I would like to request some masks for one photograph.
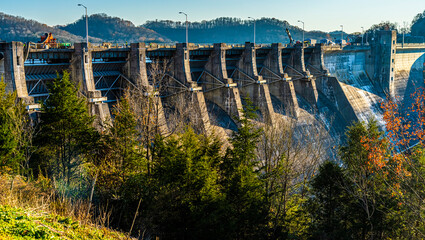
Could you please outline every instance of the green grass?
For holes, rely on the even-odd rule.
[[[124,234],[105,228],[100,228],[90,225],[84,225],[67,217],[60,216],[37,212],[29,211],[23,209],[0,205],[0,239],[125,239]]]

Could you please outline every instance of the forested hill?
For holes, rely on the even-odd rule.
[[[21,41],[25,42],[30,41],[35,42],[39,40],[40,36],[47,32],[52,32],[55,37],[60,41],[65,42],[79,42],[84,41],[82,37],[70,33],[57,28],[52,27],[41,23],[34,20],[30,20],[20,17],[10,15],[0,12],[0,40],[7,41]]]
[[[131,21],[126,20],[116,17],[112,17],[102,13],[100,14],[94,14],[88,17],[89,31],[89,36],[101,39],[106,42],[154,42],[169,42],[170,40],[166,37],[150,29],[135,26]],[[58,28],[79,36],[85,36],[85,18],[81,18],[73,23],[62,26],[56,26]]]
[[[411,31],[412,35],[425,37],[425,10],[423,13],[419,13],[419,14],[415,16],[412,22]]]
[[[189,22],[189,42],[200,43],[215,43],[219,42],[232,43],[243,43],[247,41],[253,41],[253,26],[254,22],[251,20],[243,20],[239,18],[233,18],[223,17],[208,21],[194,22]],[[302,40],[302,28],[291,25],[286,21],[273,18],[262,18],[256,21],[256,42],[259,43],[286,42],[290,41],[284,29],[288,28],[294,40]],[[147,21],[142,27],[154,30],[160,34],[165,35],[173,41],[180,42],[185,42],[185,22],[176,22],[168,20]],[[322,31],[311,31],[305,33],[305,38],[322,39],[322,38],[333,37]],[[340,36],[339,33],[335,36]]]

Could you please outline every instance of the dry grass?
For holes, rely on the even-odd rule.
[[[101,210],[97,217],[92,216],[90,211],[88,211],[89,205],[88,200],[71,200],[58,194],[54,189],[50,180],[42,176],[35,181],[28,181],[21,176],[15,176],[0,174],[0,206],[7,206],[13,209],[24,209],[24,213],[30,213],[31,217],[61,216],[79,222],[82,226],[86,226],[87,231],[115,232],[106,228],[109,224],[110,212],[105,208]],[[114,233],[109,235],[109,239],[125,239],[124,234]]]

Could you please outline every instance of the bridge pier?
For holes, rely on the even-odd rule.
[[[0,43],[0,55],[2,55],[3,67],[3,80],[6,84],[6,92],[11,92],[16,91],[18,98],[22,99],[27,105],[33,103],[33,98],[29,97],[27,88],[26,83],[24,64],[25,60],[23,42],[9,42],[7,43]]]
[[[234,79],[238,84],[240,90],[243,97],[248,97],[252,100],[254,105],[258,107],[263,117],[264,122],[269,123],[273,122],[274,115],[274,111],[268,86],[262,76],[259,75],[257,71],[256,56],[256,49],[253,43],[246,42],[244,50],[241,55],[236,65],[236,68],[233,73]]]
[[[270,93],[274,96],[279,99],[282,104],[286,114],[293,117],[298,118],[298,108],[299,108],[294,86],[294,84],[288,74],[284,72],[282,61],[282,51],[283,47],[281,43],[275,43],[271,45],[271,50],[266,58],[264,62],[264,68],[262,71],[262,76],[268,80],[268,84],[270,87]]]
[[[228,49],[224,43],[214,44],[214,48],[204,68],[201,79],[204,94],[205,98],[216,104],[226,112],[232,119],[238,119],[243,116],[241,111],[243,108],[239,90],[236,83],[234,83],[232,79],[228,77],[226,66],[226,49]]]
[[[92,53],[87,47],[87,43],[74,43],[74,53],[72,54],[71,67],[71,76],[74,81],[79,81],[79,82],[83,88],[83,91],[86,95],[89,101],[89,109],[92,115],[96,115],[98,119],[98,123],[102,126],[102,124],[110,118],[110,113],[109,109],[108,104],[103,102],[102,97],[101,91],[95,89],[94,77],[93,76],[92,57]]]

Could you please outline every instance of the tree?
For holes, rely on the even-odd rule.
[[[147,210],[144,214],[146,223],[153,234],[159,235],[161,239],[216,239],[223,235],[221,227],[223,223],[219,221],[221,215],[220,208],[223,197],[222,187],[218,184],[219,174],[218,164],[221,159],[220,149],[221,143],[215,138],[195,134],[193,130],[189,128],[185,133],[171,136],[166,139],[158,136],[154,142],[152,178],[150,180],[150,193],[144,202]]]
[[[40,168],[47,171],[50,175],[63,180],[68,186],[73,177],[74,171],[78,169],[83,161],[85,156],[94,148],[90,147],[97,142],[99,135],[93,126],[94,117],[90,116],[88,111],[88,107],[85,99],[77,96],[77,90],[70,80],[69,73],[65,71],[62,77],[58,77],[48,86],[50,93],[49,97],[46,101],[42,103],[39,130],[35,142],[38,147],[38,153],[40,158],[34,164],[35,169]]]
[[[267,213],[266,194],[263,182],[260,175],[262,175],[259,163],[256,159],[256,145],[262,130],[255,128],[251,120],[256,117],[256,108],[254,108],[250,99],[245,99],[246,105],[242,111],[243,115],[239,121],[240,125],[237,132],[234,133],[230,141],[233,148],[228,150],[220,166],[221,175],[221,181],[226,197],[225,201],[226,211],[224,217],[229,234],[226,238],[241,239],[254,239],[265,234],[265,227],[267,220]]]
[[[28,162],[31,150],[31,140],[32,128],[28,113],[26,112],[24,104],[17,96],[16,92],[6,93],[6,82],[5,84],[1,78],[0,85],[0,167],[2,171],[10,172],[18,174],[23,174],[27,172],[28,168]]]
[[[395,229],[394,221],[392,221],[390,213],[392,210],[397,209],[395,199],[391,198],[391,193],[384,184],[385,179],[378,173],[389,159],[387,139],[383,136],[383,132],[379,131],[376,120],[370,120],[367,124],[360,122],[355,123],[346,131],[347,139],[347,143],[340,147],[340,154],[343,165],[345,169],[345,175],[349,182],[344,187],[354,200],[357,207],[351,212],[356,216],[353,224],[353,236],[359,239],[370,239],[379,238],[388,234]],[[361,211],[356,210],[361,209]]]
[[[266,193],[269,216],[269,232],[270,238],[280,238],[284,239],[291,238],[306,238],[309,234],[308,224],[310,220],[309,215],[305,206],[308,195],[309,181],[314,174],[319,164],[325,157],[326,142],[323,140],[327,133],[324,129],[313,123],[307,126],[300,126],[296,120],[276,119],[273,125],[266,125],[257,144],[256,157],[261,167],[260,168],[263,174],[262,178]]]
[[[91,173],[98,176],[98,191],[100,195],[107,199],[121,199],[124,189],[125,184],[132,175],[143,173],[146,171],[146,162],[142,155],[143,149],[138,139],[139,135],[137,128],[137,122],[136,117],[129,104],[129,95],[124,95],[113,109],[114,121],[107,132],[103,136],[103,140],[104,144],[98,147],[104,148],[101,154],[104,157],[99,161],[93,163],[96,165],[95,173]]]
[[[312,187],[309,202],[310,207],[309,211],[312,217],[312,225],[310,229],[313,239],[350,239],[352,217],[354,217],[350,211],[353,204],[353,200],[345,189],[348,182],[342,168],[335,163],[327,161],[320,166],[318,174],[312,179],[311,184]]]

